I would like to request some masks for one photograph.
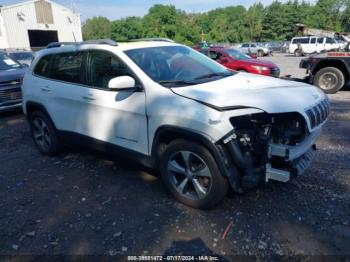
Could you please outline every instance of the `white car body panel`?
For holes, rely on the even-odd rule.
[[[234,76],[217,81],[191,87],[175,88],[172,91],[180,95],[222,108],[234,106],[242,106],[260,109],[268,113],[298,112],[306,118],[305,109],[325,99],[325,94],[316,87],[301,83],[245,73],[239,73]]]
[[[42,104],[47,110],[58,130],[75,132],[92,138],[110,143],[147,155],[151,154],[154,137],[158,129],[163,126],[173,126],[196,132],[206,137],[214,143],[234,129],[229,118],[236,116],[265,112],[272,113],[299,112],[308,121],[305,115],[305,109],[324,99],[325,95],[313,86],[274,78],[243,73],[239,73],[231,77],[198,85],[175,88],[166,88],[156,83],[143,72],[123,51],[138,48],[165,46],[179,46],[178,44],[163,42],[136,42],[116,46],[89,44],[78,46],[63,46],[58,50],[46,49],[37,53],[32,67],[46,54],[66,52],[81,50],[104,50],[115,54],[131,68],[141,81],[144,89],[142,92],[128,93],[95,89],[84,86],[47,79],[35,76],[32,72],[32,68],[26,73],[23,86],[24,98],[23,109],[26,113],[26,102],[33,101]],[[220,108],[229,107],[224,111],[215,109],[205,104]],[[240,105],[242,108],[228,109]],[[48,93],[46,88],[50,89]]]

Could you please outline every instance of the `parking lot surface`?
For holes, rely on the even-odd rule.
[[[317,145],[319,149],[315,161],[306,174],[287,183],[272,182],[255,190],[226,199],[215,208],[205,211],[192,209],[178,203],[166,193],[161,182],[152,171],[146,171],[134,164],[103,155],[76,149],[68,150],[56,157],[48,157],[40,154],[32,142],[24,116],[19,112],[0,113],[0,254],[7,255],[19,254],[46,255],[56,254],[65,255],[179,255],[183,254],[200,255],[217,255],[230,260],[230,255],[254,255],[262,257],[273,255],[350,255],[350,113],[350,91],[342,91],[331,96],[332,108],[331,116]],[[280,63],[289,58],[294,60],[283,63],[298,63],[295,58],[274,56],[267,59]],[[291,70],[282,68],[282,74]]]
[[[306,70],[304,69],[299,68],[299,65],[300,61],[305,57],[297,57],[293,54],[278,53],[274,53],[273,56],[269,56],[260,58],[259,59],[267,60],[272,62],[276,64],[281,70],[281,76],[284,76],[289,75],[294,78],[300,79],[304,79],[307,75],[306,74]]]

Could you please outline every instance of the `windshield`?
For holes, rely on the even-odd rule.
[[[163,46],[129,50],[125,52],[152,80],[166,86],[179,86],[192,85],[217,80],[221,78],[233,75],[234,73],[200,53],[184,46]]]
[[[1,71],[6,70],[11,70],[16,69],[21,67],[22,66],[7,55],[5,54],[0,54],[0,69]]]
[[[14,52],[16,53],[11,53],[10,55],[17,60],[32,60],[34,58],[32,53],[30,52]]]
[[[237,50],[233,49],[226,49],[225,51],[233,58],[237,60],[242,60],[251,59],[251,57]]]

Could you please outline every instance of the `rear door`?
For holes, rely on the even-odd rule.
[[[258,49],[257,45],[255,44],[250,44],[250,46],[249,53],[253,53],[253,54],[257,53]]]
[[[64,53],[47,55],[41,58],[37,64],[33,72],[34,77],[29,77],[27,81],[31,81],[30,86],[34,88],[28,88],[24,91],[28,100],[32,99],[45,107],[53,121],[57,129],[65,131],[76,131],[77,108],[79,107],[79,92],[81,92],[84,87],[84,83],[82,71],[83,59],[84,54],[81,52],[68,52]],[[25,87],[30,84],[26,83]]]
[[[82,104],[81,97],[86,87],[86,82],[84,78],[85,75],[83,69],[85,53],[76,51],[74,52],[68,52],[56,54],[51,58],[50,67],[48,77],[49,78],[41,83],[40,90],[45,102],[45,107],[48,111],[55,124],[57,129],[64,131],[78,132],[78,125],[79,115],[78,113]]]

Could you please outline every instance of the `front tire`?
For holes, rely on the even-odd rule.
[[[263,57],[264,55],[264,51],[262,50],[258,50],[257,54],[259,58],[260,57]]]
[[[333,94],[340,90],[344,85],[345,83],[345,78],[343,72],[337,68],[333,67],[327,67],[318,71],[315,75],[314,80],[314,84],[324,91],[325,93],[329,94]]]
[[[297,57],[301,57],[302,55],[302,51],[300,49],[296,49],[294,52],[294,55]]]
[[[171,142],[160,157],[160,170],[162,179],[169,192],[179,201],[193,208],[206,209],[212,207],[221,201],[228,192],[228,182],[221,174],[214,158],[206,148],[198,144],[181,139]]]
[[[59,152],[61,148],[58,137],[57,132],[53,124],[49,118],[46,114],[40,111],[36,111],[29,115],[29,123],[32,136],[35,144],[41,153],[51,156],[55,155]]]

